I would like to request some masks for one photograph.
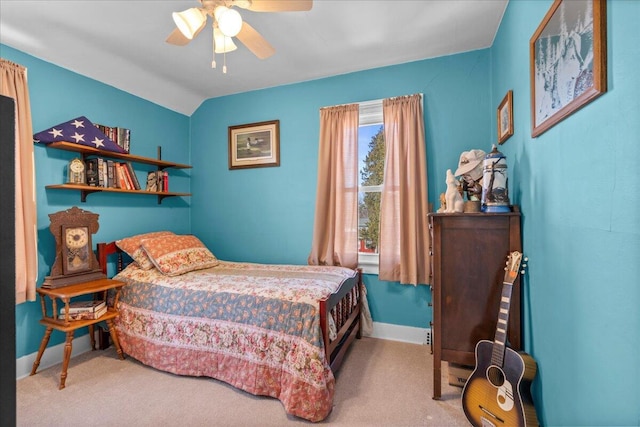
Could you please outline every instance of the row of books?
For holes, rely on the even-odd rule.
[[[90,186],[125,189],[130,190],[141,190],[140,184],[133,168],[131,162],[119,162],[109,159],[104,159],[100,157],[87,159],[86,172],[86,183]]]
[[[68,320],[86,320],[97,319],[103,316],[107,312],[108,308],[105,301],[72,301],[69,303],[68,314]],[[62,307],[58,315],[58,319],[67,319],[67,311],[66,307]]]
[[[128,153],[130,152],[130,130],[125,128],[119,127],[112,127],[94,123],[95,126],[110,139],[123,149]]]

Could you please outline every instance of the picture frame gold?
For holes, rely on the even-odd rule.
[[[509,90],[497,108],[497,127],[498,143],[503,144],[508,138],[512,136],[514,132],[513,117],[513,91]]]
[[[555,0],[530,40],[530,69],[532,138],[538,136],[569,116],[607,91],[606,42],[606,0]]]
[[[267,121],[241,125],[229,126],[228,131],[228,157],[230,170],[237,169],[264,167],[274,167],[280,165],[279,119],[278,120]]]

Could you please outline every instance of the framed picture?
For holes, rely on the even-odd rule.
[[[602,94],[607,91],[606,60],[606,0],[555,0],[548,12],[530,40],[530,69],[531,91],[532,137],[536,137],[550,128]]]
[[[229,147],[229,169],[233,169],[280,166],[279,137],[279,120],[275,120],[243,125],[230,126],[228,131]]]
[[[499,144],[503,144],[509,137],[513,135],[514,130],[513,123],[513,91],[509,90],[497,109],[497,120],[498,140]]]

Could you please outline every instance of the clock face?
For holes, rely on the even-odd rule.
[[[70,165],[70,169],[74,172],[79,173],[84,171],[84,164],[78,159],[73,159],[73,160]]]
[[[63,231],[62,235],[63,241],[63,270],[64,274],[71,274],[90,270],[91,266],[91,251],[90,236],[88,227],[82,226],[74,226],[70,227],[63,227]]]
[[[75,249],[83,247],[87,244],[88,240],[88,236],[86,228],[82,227],[77,228],[66,228],[66,243],[69,248],[73,248]]]

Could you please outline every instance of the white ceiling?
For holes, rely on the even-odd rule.
[[[258,59],[237,40],[238,49],[226,55],[227,75],[221,72],[222,55],[216,55],[218,69],[211,69],[211,31],[209,25],[188,46],[178,47],[164,42],[174,27],[170,13],[201,5],[197,0],[0,0],[0,42],[36,57],[108,84],[183,114],[191,115],[205,99],[406,62],[490,47],[509,0],[315,0],[311,11],[305,12],[260,13],[238,9],[244,19],[266,38],[276,50],[276,54],[265,60]]]

